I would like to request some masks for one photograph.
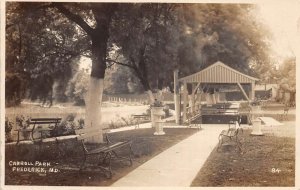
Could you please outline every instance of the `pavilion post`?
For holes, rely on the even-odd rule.
[[[191,95],[191,112],[194,113],[195,111],[195,95],[193,92]]]
[[[180,116],[180,101],[179,90],[178,73],[178,69],[174,70],[174,99],[175,115],[175,120],[176,124],[179,124]]]
[[[250,99],[252,101],[254,101],[255,97],[255,82],[251,82],[251,86]]]
[[[188,102],[187,100],[188,96],[187,98],[188,94],[187,87],[187,83],[188,82],[184,81],[183,88],[183,122],[186,122],[187,118],[187,102]]]
[[[196,87],[192,89],[191,100],[191,109],[192,113],[194,113],[196,109],[195,108],[196,104],[195,106],[196,99],[195,101],[195,94],[197,91],[198,86],[199,88],[200,83],[199,83],[195,86],[193,83],[193,88],[194,86]]]

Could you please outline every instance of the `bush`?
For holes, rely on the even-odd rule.
[[[29,127],[30,117],[26,117],[23,115],[19,115],[17,116],[16,117],[16,125],[21,129],[25,129]],[[30,134],[30,132],[23,132],[23,135],[25,139],[29,139],[28,138]]]
[[[76,105],[84,105],[85,102],[84,101],[85,94],[86,94],[88,90],[89,76],[89,75],[85,69],[81,69],[83,70],[78,71],[69,82],[66,92],[66,95],[75,101]]]
[[[75,130],[80,128],[81,126],[81,124],[76,124],[74,120],[75,120],[75,116],[74,114],[70,114],[65,118],[64,118],[60,124],[53,130],[51,132],[51,136],[60,136],[73,135],[75,134]]]
[[[123,127],[132,125],[136,124],[136,122],[131,116],[124,118],[126,117],[118,117],[117,115],[118,119],[114,119],[116,120],[110,122],[109,127],[109,128],[113,129]]]
[[[163,109],[163,110],[165,113],[165,117],[169,117],[170,115],[169,106],[167,105],[165,105]]]
[[[5,142],[11,142],[12,140],[11,133],[11,129],[12,131],[13,126],[12,122],[8,120],[7,116],[5,119]]]

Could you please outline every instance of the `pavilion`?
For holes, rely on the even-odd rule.
[[[198,72],[188,76],[178,79],[178,70],[174,72],[174,96],[176,119],[176,123],[179,123],[179,119],[181,115],[180,104],[182,98],[183,100],[183,113],[182,117],[183,122],[186,122],[187,118],[188,109],[191,109],[188,111],[192,112],[196,111],[196,102],[195,94],[199,94],[202,95],[204,89],[201,89],[201,85],[206,84],[211,85],[218,84],[222,85],[229,84],[237,85],[244,96],[248,102],[253,101],[255,97],[254,88],[255,90],[255,82],[260,80],[259,79],[245,74],[238,71],[230,67],[219,61],[215,63]],[[246,84],[250,85],[251,89],[250,88],[248,95],[243,87]],[[188,96],[191,98],[188,104]],[[181,90],[182,97],[179,96]],[[190,88],[188,91],[188,84]],[[189,107],[186,106],[189,104]]]

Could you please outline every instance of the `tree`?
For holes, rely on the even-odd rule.
[[[153,101],[153,96],[151,92],[160,86],[169,86],[172,82],[172,72],[174,68],[179,68],[181,76],[185,76],[193,73],[219,60],[232,67],[246,74],[263,76],[269,72],[270,64],[268,54],[269,50],[267,41],[268,37],[268,33],[265,29],[254,17],[252,12],[256,7],[252,5],[226,4],[143,4],[136,6],[123,6],[129,11],[119,15],[118,23],[112,25],[113,31],[125,31],[121,33],[114,32],[112,38],[112,44],[117,45],[119,48],[116,52],[122,55],[126,58],[122,63],[112,60],[109,61],[129,67],[134,70],[137,76]]]
[[[68,97],[73,100],[74,100],[77,105],[84,105],[85,101],[84,103],[86,97],[85,97],[87,90],[88,92],[88,87],[85,85],[88,84],[89,76],[86,70],[84,69],[82,69],[78,71],[68,83],[68,86],[66,92],[65,92],[67,96]]]
[[[177,32],[174,14],[175,6],[171,4],[140,4],[136,5],[126,5],[122,6],[123,11],[117,15],[118,21],[112,24],[112,32],[111,43],[112,47],[115,46],[120,47],[115,50],[116,54],[124,56],[124,60],[118,61],[112,58],[107,61],[128,67],[133,70],[134,73],[140,81],[144,89],[149,95],[150,102],[154,103],[154,97],[152,92],[157,89],[161,90],[163,86],[169,83],[172,79],[173,70],[177,63],[176,59],[177,47]],[[122,33],[115,31],[123,31]]]
[[[219,60],[232,67],[246,74],[253,75],[262,74],[268,71],[260,68],[270,68],[269,51],[268,39],[270,38],[270,34],[266,27],[259,22],[255,17],[254,12],[256,9],[255,5],[247,4],[185,4],[179,11],[181,16],[179,17],[184,25],[182,32],[186,34],[183,38],[181,49],[179,56],[179,64],[183,66],[186,59],[190,64],[188,65],[195,65],[191,69],[196,70],[201,69]],[[183,69],[185,74],[189,74],[188,68]]]
[[[284,91],[290,92],[291,96],[290,102],[295,102],[296,86],[296,58],[294,57],[290,57],[285,59],[280,67],[279,66],[278,73],[279,77],[277,78],[279,79],[278,82],[280,88]]]
[[[53,85],[55,82],[60,84],[70,79],[71,75],[71,61],[80,55],[82,47],[86,45],[84,36],[76,30],[75,25],[68,24],[68,20],[58,15],[51,11],[47,12],[42,8],[49,6],[47,4],[8,3],[7,9],[6,44],[6,72],[8,77],[13,73],[21,78],[21,82],[24,89],[29,89],[29,97],[32,99],[41,99],[46,102],[47,96],[51,102],[53,91]],[[10,97],[11,91],[7,90],[6,93],[7,93],[6,97]],[[75,41],[74,39],[80,39]]]
[[[105,85],[104,92],[108,94],[126,94],[130,93],[139,92],[141,88],[141,86],[138,80],[135,76],[133,72],[130,68],[126,67],[116,64],[112,65],[111,65],[109,69],[107,69],[105,79]]]

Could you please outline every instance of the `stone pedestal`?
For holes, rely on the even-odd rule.
[[[253,106],[251,107],[252,117],[251,119],[254,120],[256,120],[258,116],[259,117],[260,117],[262,113],[261,110],[261,106],[257,105],[255,106]]]
[[[261,130],[262,125],[261,124],[261,120],[259,119],[255,119],[253,120],[252,121],[253,129],[251,135],[262,136],[263,134]]]
[[[163,110],[163,107],[152,107],[151,109],[152,123],[152,127],[155,128],[155,131],[154,135],[163,135],[166,133],[163,130],[162,116],[165,114]]]

